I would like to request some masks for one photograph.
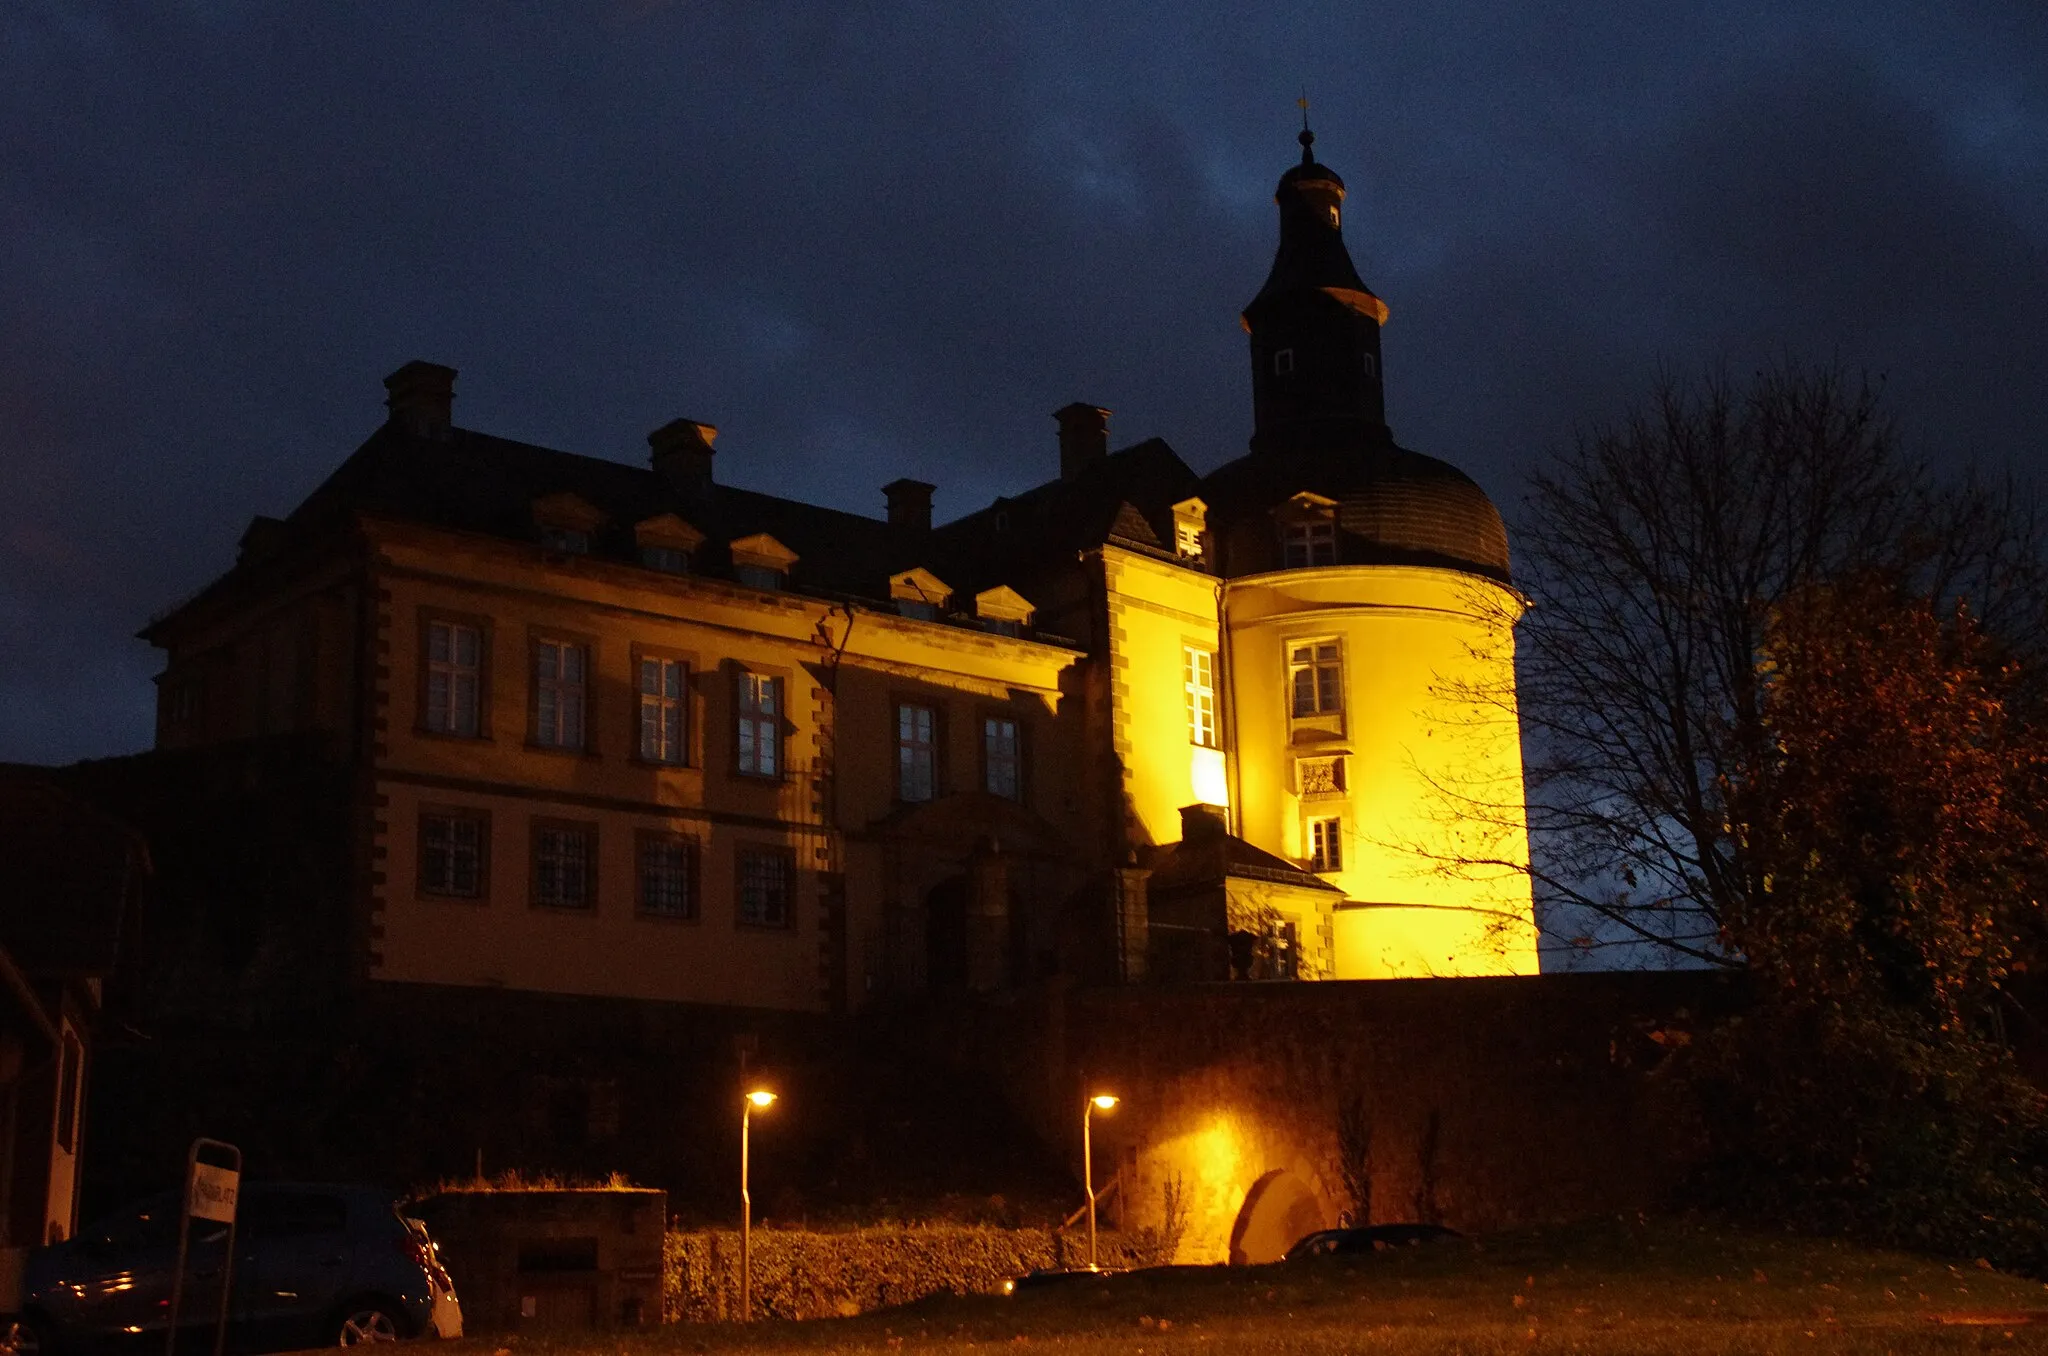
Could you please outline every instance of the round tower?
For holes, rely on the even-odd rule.
[[[1221,592],[1222,662],[1232,740],[1231,796],[1238,835],[1269,852],[1301,862],[1344,891],[1330,948],[1335,978],[1532,973],[1537,967],[1513,653],[1513,627],[1520,614],[1501,515],[1471,478],[1446,463],[1397,446],[1386,421],[1380,338],[1389,311],[1360,278],[1342,239],[1344,182],[1312,156],[1313,133],[1302,131],[1302,161],[1284,174],[1275,193],[1281,235],[1271,273],[1243,316],[1253,364],[1254,429],[1248,454],[1214,472],[1203,487]]]

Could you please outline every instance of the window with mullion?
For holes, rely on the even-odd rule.
[[[1215,748],[1218,744],[1213,653],[1194,646],[1184,646],[1184,691],[1186,699],[1191,742],[1202,747]]]
[[[424,727],[431,732],[470,737],[479,735],[482,661],[482,636],[478,627],[453,622],[435,621],[427,624],[427,643]]]
[[[587,651],[583,645],[567,641],[537,640],[534,646],[534,743],[547,747],[577,750],[585,748]]]
[[[1311,870],[1318,873],[1328,873],[1340,871],[1343,865],[1341,818],[1330,817],[1310,820]]]
[[[538,907],[586,911],[595,905],[596,828],[589,825],[537,823],[533,835],[532,903]]]
[[[737,879],[736,919],[740,924],[756,927],[788,927],[793,916],[794,864],[792,855],[783,848],[742,848],[737,851],[736,871]]]
[[[681,765],[687,761],[687,709],[688,667],[683,661],[643,655],[638,664],[639,714],[639,756],[643,761]]]
[[[651,917],[690,920],[697,918],[697,847],[693,840],[678,834],[645,832],[640,835],[638,858],[639,882],[638,907],[640,912]]]
[[[1324,517],[1288,523],[1283,530],[1283,566],[1290,569],[1336,564],[1336,544],[1334,523]]]
[[[1293,717],[1300,718],[1342,711],[1341,646],[1333,641],[1290,646],[1289,662]]]
[[[988,716],[983,719],[985,789],[988,793],[1012,800],[1022,799],[1022,756],[1018,721],[1008,717]]]
[[[898,798],[905,802],[922,802],[932,800],[937,792],[937,768],[936,713],[932,707],[911,703],[899,703],[897,707]]]
[[[736,768],[741,775],[768,778],[780,777],[782,768],[781,740],[782,679],[749,671],[737,675],[736,698]]]
[[[422,892],[461,898],[478,898],[482,894],[487,837],[483,819],[478,815],[438,813],[422,813],[419,823],[419,881]]]

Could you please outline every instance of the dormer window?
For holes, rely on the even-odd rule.
[[[1276,375],[1285,375],[1292,374],[1295,369],[1295,352],[1290,348],[1279,350],[1274,354],[1273,363],[1273,370]]]
[[[589,535],[587,531],[567,527],[551,526],[541,528],[541,539],[544,550],[561,554],[587,554],[589,549]]]
[[[704,540],[702,533],[674,514],[666,513],[644,520],[635,525],[635,536],[640,564],[646,568],[670,574],[685,575],[691,572],[691,554]]]
[[[900,615],[921,620],[937,621],[951,600],[951,588],[928,570],[918,567],[890,576],[890,594]]]
[[[1336,564],[1335,524],[1325,518],[1299,521],[1286,524],[1283,529],[1283,567],[1290,569]]]
[[[1029,601],[1008,586],[999,585],[975,595],[975,614],[983,629],[991,634],[1020,636],[1034,618],[1035,609]]]
[[[1198,498],[1189,498],[1173,505],[1175,555],[1185,561],[1201,563],[1206,557],[1206,503]]]
[[[743,586],[769,592],[782,590],[790,567],[798,560],[797,555],[770,534],[758,533],[733,541],[730,545],[735,580]]]
[[[580,555],[589,553],[592,534],[606,521],[604,513],[577,494],[565,491],[542,496],[532,502],[532,516],[542,548],[551,554]]]

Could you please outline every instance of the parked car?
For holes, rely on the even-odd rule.
[[[1464,1236],[1456,1230],[1441,1225],[1414,1223],[1391,1223],[1367,1226],[1319,1230],[1304,1236],[1287,1250],[1285,1260],[1292,1261],[1315,1257],[1369,1253],[1391,1249],[1461,1240]]]
[[[395,1194],[367,1186],[245,1182],[240,1195],[228,1313],[230,1341],[237,1351],[268,1351],[392,1341],[417,1336],[460,1337],[462,1330],[460,1302],[425,1225],[402,1214]],[[3,1326],[15,1356],[50,1356],[51,1351],[162,1340],[169,1321],[179,1234],[180,1195],[168,1191],[118,1211],[65,1242],[31,1251],[24,1267],[21,1312]],[[180,1345],[195,1353],[206,1351],[221,1311],[221,1277],[228,1227],[195,1218],[191,1223],[179,1319]]]
[[[1024,1290],[1102,1282],[1112,1275],[1121,1274],[1124,1269],[1085,1265],[1080,1267],[1037,1269],[1023,1275],[1005,1279],[1001,1286],[1002,1294],[1009,1295]]]

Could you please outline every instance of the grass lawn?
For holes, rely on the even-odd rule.
[[[1356,1258],[1234,1269],[1184,1268],[1116,1277],[1106,1283],[1031,1290],[1015,1296],[943,1297],[851,1319],[752,1325],[675,1325],[625,1337],[471,1339],[462,1344],[483,1356],[667,1356],[673,1352],[956,1352],[1148,1353],[1603,1353],[1956,1352],[1991,1350],[2048,1352],[2048,1286],[1975,1266],[1807,1239],[1739,1233],[1699,1223],[1581,1226],[1494,1236],[1472,1245],[1440,1245]]]

